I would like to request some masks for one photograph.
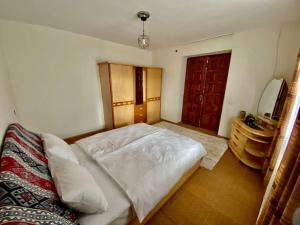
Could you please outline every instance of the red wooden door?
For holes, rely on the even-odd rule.
[[[195,126],[199,126],[199,120],[200,116],[201,108],[200,96],[204,88],[204,84],[206,64],[207,58],[205,57],[198,57],[196,58],[189,58],[187,61],[185,88],[183,103],[182,122]]]
[[[192,125],[217,132],[219,125],[224,97],[230,61],[231,53],[225,53],[227,54],[222,54],[189,58],[187,61],[186,77],[183,103],[182,122]]]

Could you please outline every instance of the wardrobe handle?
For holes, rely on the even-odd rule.
[[[203,95],[201,94],[200,93],[199,98],[200,103],[204,102],[203,101]]]

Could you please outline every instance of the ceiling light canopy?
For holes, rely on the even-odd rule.
[[[137,17],[140,18],[143,24],[143,32],[142,34],[138,36],[138,44],[140,48],[144,49],[148,49],[150,44],[150,39],[148,35],[145,35],[144,30],[144,22],[150,17],[150,13],[146,11],[141,11],[137,13]]]

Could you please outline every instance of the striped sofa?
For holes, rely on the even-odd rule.
[[[13,124],[9,126],[4,139],[0,162],[0,224],[11,225],[28,225],[39,224],[44,225],[48,224],[55,225],[73,225],[78,224],[76,213],[61,203],[59,199],[50,173],[48,167],[46,158],[43,149],[43,144],[40,136],[25,129],[20,124]]]

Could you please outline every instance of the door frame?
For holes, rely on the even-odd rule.
[[[225,88],[224,97],[222,103],[221,113],[218,124],[218,128],[216,132],[217,136],[219,132],[221,119],[223,114],[224,102],[228,90],[227,87],[230,70],[231,63],[232,59],[232,53],[233,53],[232,49],[227,49],[229,50],[224,50],[220,51],[203,53],[204,54],[199,54],[187,55],[182,57],[182,64],[184,65],[181,72],[182,74],[182,81],[183,81],[181,86],[182,88],[181,92],[182,94],[181,105],[181,109],[180,122],[182,122],[183,105],[184,101],[185,84],[187,68],[187,59],[189,58],[207,56],[216,55],[229,53],[231,54],[228,72],[226,81]],[[208,130],[206,131],[215,133],[214,131]],[[206,130],[206,129],[199,127],[197,128],[201,129]]]

